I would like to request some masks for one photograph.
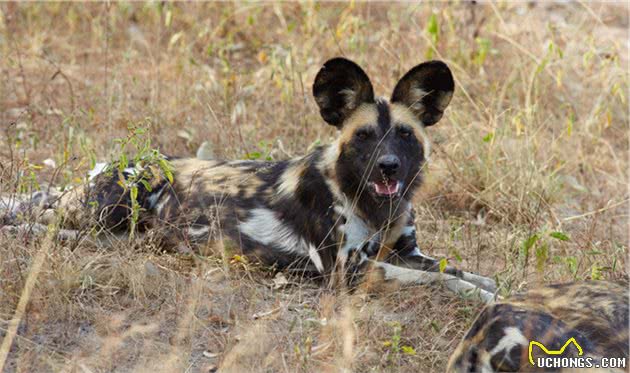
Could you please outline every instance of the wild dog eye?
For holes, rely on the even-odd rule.
[[[372,131],[369,129],[360,129],[356,131],[355,136],[360,140],[365,140],[369,138],[373,135],[373,131]]]
[[[408,128],[402,127],[398,129],[398,134],[403,138],[407,138],[411,136],[412,134],[412,130]]]

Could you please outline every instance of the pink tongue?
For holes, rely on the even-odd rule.
[[[386,182],[375,182],[375,188],[377,193],[383,195],[390,195],[394,194],[398,192],[399,184],[397,181],[390,181]]]

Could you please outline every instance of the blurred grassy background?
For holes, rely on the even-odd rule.
[[[425,59],[442,59],[450,65],[457,83],[455,96],[443,120],[429,131],[435,144],[425,186],[416,203],[419,241],[426,253],[449,260],[455,266],[497,277],[505,286],[504,295],[545,282],[595,278],[626,281],[628,245],[628,5],[623,3],[535,2],[476,4],[467,2],[415,4],[353,3],[123,3],[0,4],[0,123],[2,127],[0,190],[5,196],[49,184],[60,186],[78,184],[91,162],[119,157],[119,140],[142,128],[151,144],[167,155],[192,156],[203,141],[209,141],[217,155],[228,158],[285,158],[305,153],[310,146],[331,141],[336,132],[321,120],[309,91],[315,74],[326,59],[342,55],[357,61],[369,73],[378,95],[388,96],[400,75]],[[245,261],[163,254],[146,242],[119,242],[114,250],[83,243],[51,243],[4,370],[8,371],[201,371],[362,371],[440,371],[480,306],[434,289],[420,287],[377,294],[341,294],[301,282],[277,289],[268,273]],[[7,330],[41,241],[4,235],[0,239],[0,335]]]

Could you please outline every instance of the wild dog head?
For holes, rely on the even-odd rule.
[[[315,78],[313,93],[323,119],[341,131],[338,142],[335,169],[336,178],[342,192],[348,197],[359,201],[359,205],[371,211],[385,202],[410,198],[421,179],[420,173],[428,151],[429,144],[424,133],[424,128],[435,124],[440,120],[451,99],[454,89],[453,77],[446,64],[439,61],[426,62],[414,67],[398,81],[389,100],[375,97],[372,85],[366,73],[355,62],[342,58],[335,58],[326,62]]]

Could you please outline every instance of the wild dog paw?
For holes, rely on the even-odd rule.
[[[493,279],[467,272],[462,272],[462,279],[475,285],[480,288],[492,293],[495,293],[497,290],[497,284]]]

